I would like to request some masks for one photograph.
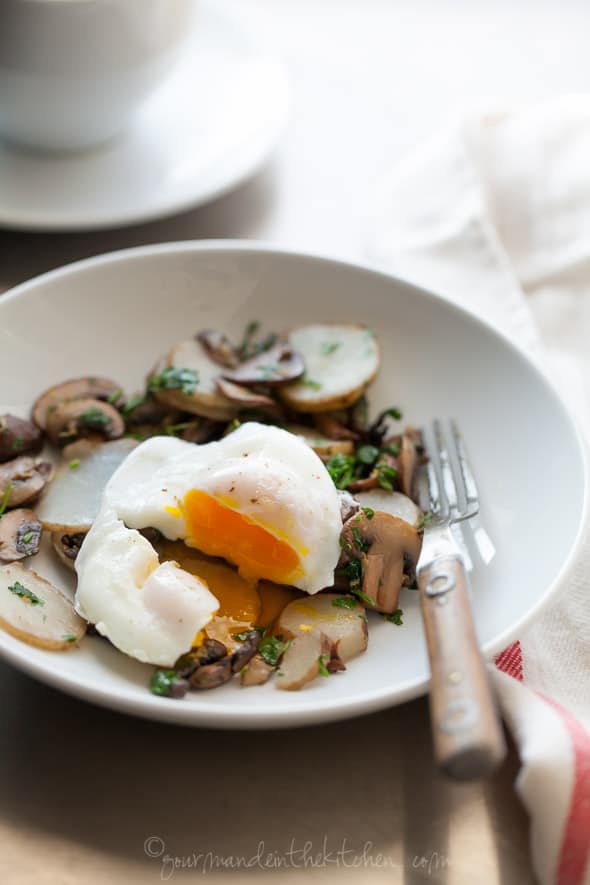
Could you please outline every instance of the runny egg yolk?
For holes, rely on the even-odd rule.
[[[291,545],[242,514],[221,503],[215,498],[203,491],[192,489],[187,493],[181,506],[185,518],[188,536],[187,540],[190,545],[209,555],[223,558],[237,566],[241,575],[255,579],[266,579],[283,584],[290,584],[300,573],[299,555]]]

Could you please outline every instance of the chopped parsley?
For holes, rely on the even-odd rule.
[[[372,508],[368,507],[361,507],[362,511],[368,520],[372,520],[374,518],[375,512]]]
[[[326,341],[321,343],[320,351],[323,356],[329,356],[335,352],[340,346],[340,342],[336,341],[332,341],[330,342]]]
[[[372,445],[361,445],[356,452],[356,459],[361,463],[367,465],[372,465],[377,459],[380,453],[379,449]]]
[[[293,640],[283,641],[283,636],[268,636],[261,639],[258,649],[258,653],[269,666],[276,667],[280,659],[290,646]]]
[[[77,469],[80,465],[81,461],[79,458],[75,458],[70,461],[68,467],[72,470],[73,470]]]
[[[318,660],[319,667],[319,671],[320,675],[327,678],[330,674],[326,664],[326,660],[328,659],[328,655],[319,655]]]
[[[178,673],[172,669],[158,669],[153,672],[150,684],[150,691],[154,694],[160,696],[169,697],[175,684],[182,680]]]
[[[357,600],[349,596],[339,596],[333,599],[331,604],[336,607],[347,609],[354,609],[358,605]]]
[[[386,490],[393,491],[394,487],[394,481],[397,476],[397,470],[389,465],[384,463],[381,463],[376,465],[377,475],[377,480],[380,487]]]
[[[118,388],[108,397],[106,401],[110,404],[114,404],[120,399],[123,394],[123,388]]]
[[[133,410],[146,401],[147,397],[145,393],[139,393],[132,396],[122,410],[123,414],[126,416],[132,412]]]
[[[241,341],[237,349],[238,356],[241,361],[245,361],[269,350],[277,342],[277,336],[273,333],[268,334],[266,337],[257,341],[256,337],[260,329],[260,323],[257,321],[252,321],[247,324]]]
[[[30,543],[36,533],[32,531],[30,531],[23,535],[21,539],[22,543],[26,545]]]
[[[10,494],[12,487],[12,481],[9,480],[0,501],[0,516],[2,516],[8,506],[8,502]]]
[[[402,420],[403,414],[401,410],[397,407],[391,407],[384,412],[382,416],[387,416],[391,417],[396,420]]]
[[[232,634],[233,638],[239,641],[245,641],[248,639],[252,632],[256,632],[263,636],[267,628],[264,627],[254,627],[240,632]]]
[[[387,614],[383,614],[383,619],[398,626],[403,625],[403,620],[402,618],[403,614],[403,610],[398,608],[394,612]]]
[[[326,464],[326,468],[337,489],[345,490],[355,477],[355,460],[354,456],[339,453],[328,460]]]
[[[363,553],[367,552],[370,546],[370,545],[361,535],[359,529],[354,525],[351,530],[355,546],[357,550]]]
[[[394,457],[398,457],[400,453],[401,449],[400,444],[396,442],[392,442],[387,444],[383,446],[382,451],[393,456]]]
[[[418,530],[422,530],[431,522],[434,517],[433,511],[426,511],[422,516],[418,524]]]
[[[45,604],[44,600],[39,597],[19,581],[15,581],[14,585],[9,585],[8,590],[20,598],[28,602],[32,605],[39,605],[41,606]]]
[[[112,420],[110,416],[102,412],[100,408],[96,407],[92,407],[79,415],[77,422],[78,426],[85,429],[100,431],[104,430],[110,426],[112,422]]]
[[[304,375],[300,380],[301,385],[312,390],[318,391],[322,388],[322,384],[319,382]]]
[[[76,642],[77,638],[74,634],[65,634],[61,637],[67,642],[72,643]]]
[[[174,436],[178,433],[183,431],[193,426],[198,427],[199,422],[198,418],[193,420],[169,425],[164,428],[167,435]]]
[[[183,368],[167,367],[162,371],[152,376],[148,382],[148,390],[153,391],[178,389],[183,393],[187,395],[193,394],[197,388],[199,383],[199,373],[195,370],[188,368]]]

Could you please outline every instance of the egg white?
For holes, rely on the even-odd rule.
[[[159,529],[169,540],[181,539],[189,542],[187,526],[180,506],[189,490],[198,489],[229,506],[291,546],[299,555],[299,569],[294,585],[311,594],[331,585],[340,553],[339,540],[342,525],[338,493],[318,456],[299,438],[279,428],[249,422],[220,441],[199,446],[169,437],[155,437],[138,446],[112,476],[104,492],[101,508],[77,558],[78,587],[76,597],[76,609],[124,652],[142,660],[168,667],[191,646],[193,638],[212,618],[219,604],[204,582],[169,562],[159,565],[156,551],[137,530],[149,526]]]

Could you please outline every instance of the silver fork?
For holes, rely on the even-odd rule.
[[[436,761],[441,771],[458,780],[473,780],[490,774],[504,758],[506,749],[502,727],[485,665],[480,652],[472,618],[466,569],[462,553],[451,527],[476,517],[479,511],[479,495],[463,442],[455,422],[451,422],[450,435],[444,433],[441,421],[433,422],[434,449],[426,453],[430,456],[420,473],[420,504],[432,516],[425,526],[422,550],[418,566],[418,585],[431,671],[430,700],[431,724]],[[447,438],[451,440],[458,469],[454,469]]]

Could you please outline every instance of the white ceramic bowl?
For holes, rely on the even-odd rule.
[[[9,410],[26,415],[36,394],[50,384],[81,374],[107,374],[133,391],[141,386],[146,371],[173,342],[202,327],[218,327],[236,336],[250,319],[260,319],[271,329],[323,319],[362,320],[374,327],[382,343],[383,365],[371,395],[372,408],[400,404],[408,421],[419,425],[435,416],[458,418],[481,486],[482,520],[498,551],[489,567],[477,566],[472,577],[474,610],[479,637],[487,655],[497,652],[510,642],[564,582],[586,522],[588,478],[583,447],[571,418],[547,380],[517,349],[488,326],[439,297],[382,274],[353,265],[244,243],[169,243],[125,251],[74,264],[26,283],[0,299],[0,413]],[[60,654],[34,649],[0,631],[0,654],[15,666],[64,691],[122,711],[183,724],[248,728],[297,725],[332,720],[377,710],[421,694],[427,688],[428,670],[416,592],[403,591],[404,625],[399,628],[371,614],[369,651],[350,663],[345,673],[318,680],[299,693],[281,693],[272,684],[243,690],[234,682],[212,692],[192,693],[181,701],[156,698],[147,689],[151,668],[125,657],[103,640],[88,637],[79,649]],[[44,552],[35,559],[34,568],[63,586],[69,575]]]

